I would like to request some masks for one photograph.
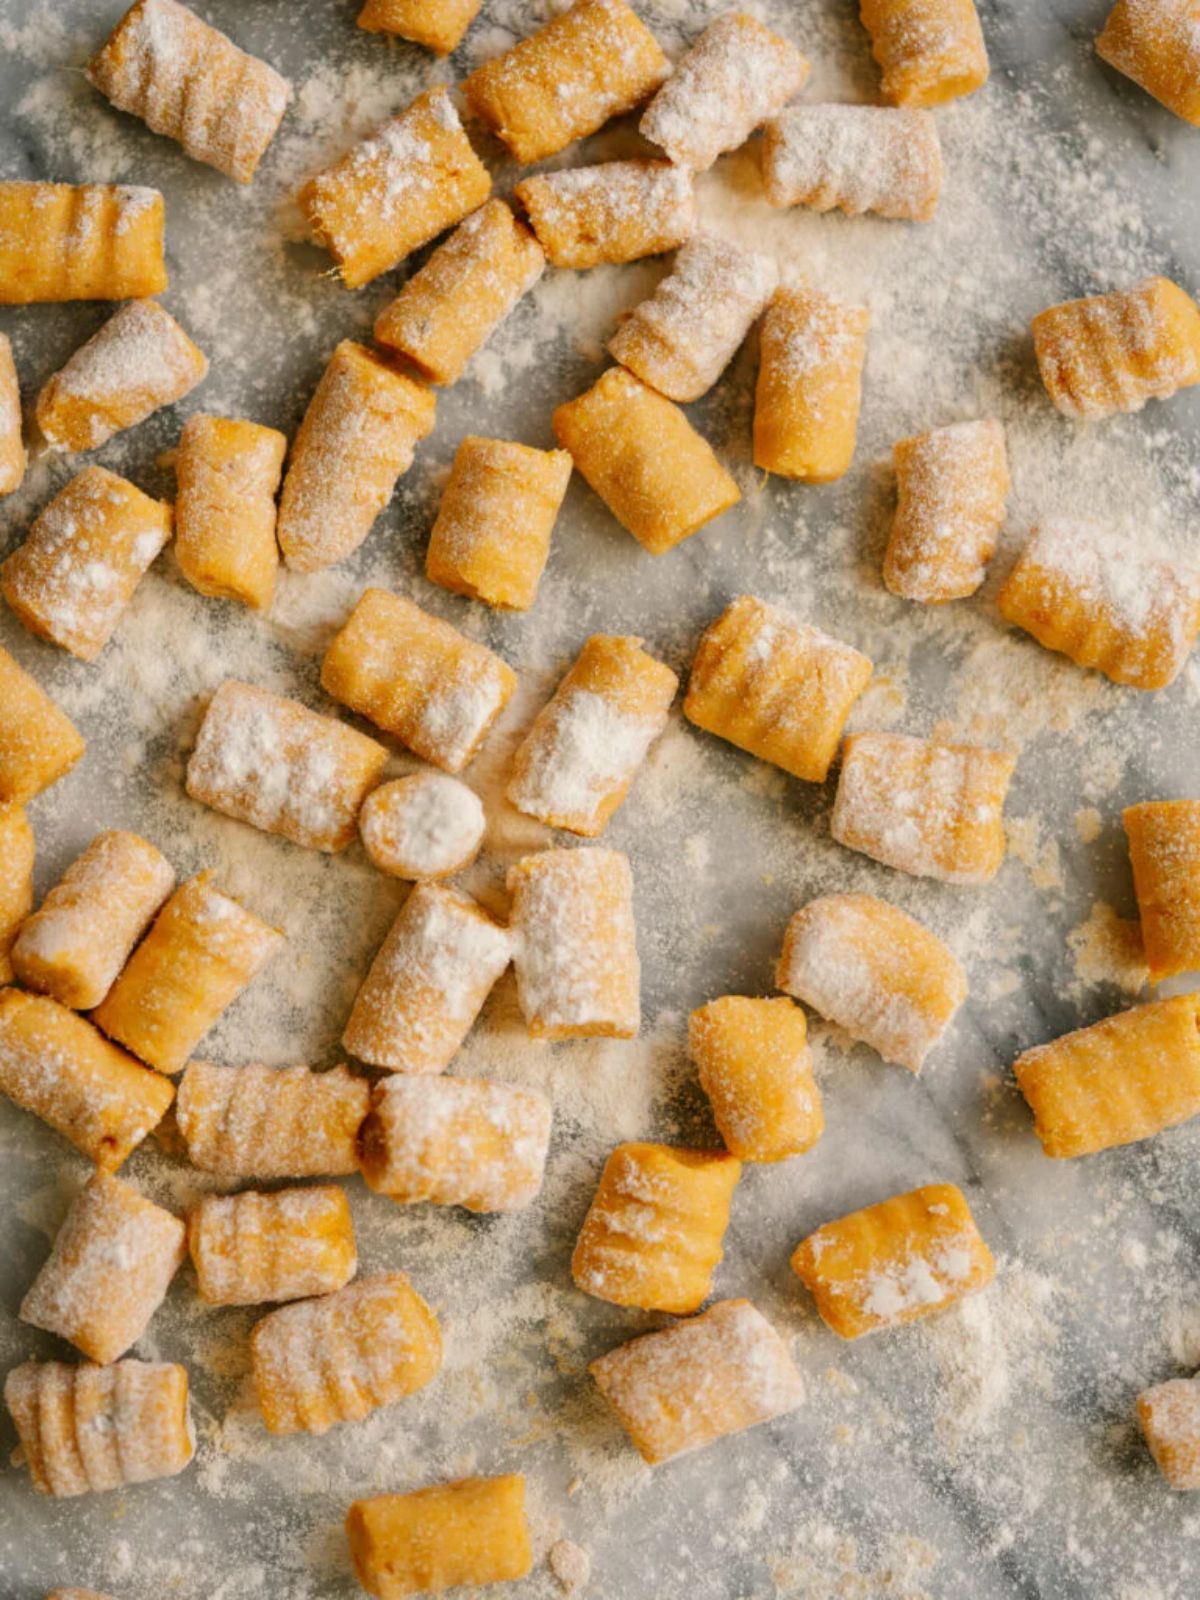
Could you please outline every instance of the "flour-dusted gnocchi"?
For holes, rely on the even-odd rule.
[[[1146,960],[1153,983],[1183,972],[1200,971],[1200,800],[1148,801],[1124,809],[1122,818],[1128,841]]]
[[[445,1070],[475,1022],[490,991],[512,959],[512,940],[507,930],[497,925],[470,896],[435,883],[420,883],[412,890],[379,950],[359,990],[341,1041],[345,1049],[366,1063],[405,1073],[438,1073]]]
[[[185,775],[188,796],[224,814],[308,848],[329,852],[341,851],[356,837],[358,812],[387,760],[386,748],[337,719],[313,712],[298,702],[231,679],[221,685],[207,707]]]
[[[119,109],[142,119],[153,131],[179,141],[188,156],[212,166],[240,182],[248,184],[282,120],[290,95],[290,85],[267,63],[246,53],[176,0],[136,0],[85,70],[90,81]]]
[[[753,458],[756,466],[780,476],[815,483],[833,482],[846,473],[854,455],[869,316],[866,306],[844,302],[810,287],[777,289],[763,317],[753,423]]]
[[[439,85],[418,96],[404,112],[392,118],[326,170],[309,181],[300,192],[299,204],[317,241],[332,253],[346,288],[357,289],[400,263],[405,257],[466,217],[489,197],[491,178],[472,148],[447,89]]]
[[[524,206],[541,247],[552,266],[585,270],[604,263],[621,264],[677,248],[690,238],[695,228],[695,198],[690,172],[669,162],[638,158],[539,174],[519,182],[513,196]]]
[[[1200,126],[1200,44],[1196,32],[1196,11],[1192,0],[1117,0],[1096,43],[1097,53],[1182,119]]]
[[[721,1260],[733,1193],[741,1173],[741,1160],[725,1151],[685,1149],[654,1143],[620,1144],[609,1156],[576,1244],[571,1267],[573,1281],[580,1290],[614,1304],[681,1314],[697,1311],[711,1290],[713,1273]]]
[[[163,252],[164,207],[162,194],[150,188],[103,184],[70,184],[12,180],[0,182],[0,305],[79,300],[125,300],[157,295],[166,289],[168,281]]]
[[[799,1244],[790,1265],[813,1296],[822,1319],[845,1340],[915,1320],[985,1287],[994,1277],[994,1262],[961,1191],[954,1184],[940,1183],[921,1187],[826,1223]]]
[[[286,437],[276,430],[249,421],[195,414],[183,426],[176,457],[175,555],[184,577],[203,595],[237,600],[258,610],[271,604],[279,561],[275,534],[277,493],[287,446]]]
[[[257,1322],[251,1337],[254,1382],[265,1425],[273,1435],[304,1431],[321,1435],[336,1423],[361,1420],[380,1406],[394,1404],[427,1385],[441,1368],[442,1342],[436,1317],[403,1272],[390,1272],[367,1276],[329,1295],[282,1307]]]
[[[49,447],[72,452],[94,450],[116,434],[143,421],[156,410],[180,400],[206,377],[209,362],[175,319],[155,300],[133,300],[122,307],[44,383],[34,405],[38,428]]]
[[[791,42],[768,29],[751,13],[730,11],[712,21],[682,58],[643,114],[639,127],[643,136],[664,149],[673,163],[698,171],[708,170],[722,153],[739,148],[767,120],[802,89],[810,74],[810,63]]]
[[[23,804],[65,775],[85,753],[85,742],[72,722],[7,651],[0,647],[0,805]]]
[[[528,1207],[541,1189],[553,1117],[549,1100],[537,1091],[488,1080],[396,1074],[380,1082],[373,1091],[371,1112],[360,1135],[360,1165],[367,1186],[401,1204],[427,1203],[462,1207],[475,1213],[510,1212]]]
[[[929,221],[935,213],[942,184],[942,154],[935,120],[931,112],[913,109],[834,104],[793,107],[767,124],[762,149],[764,188],[769,203],[779,208],[801,205],[823,212],[838,209],[851,216],[869,212],[893,219]]]
[[[531,1036],[550,1040],[590,1035],[635,1037],[640,1025],[640,973],[632,895],[632,875],[628,858],[620,852],[597,848],[547,850],[519,861],[509,870],[507,882],[512,899],[511,921],[519,1002]]]
[[[175,873],[166,859],[150,842],[126,830],[109,830],[97,835],[46,896],[40,908],[26,921],[12,950],[14,974],[22,985],[77,1010],[91,1010],[106,996],[137,942],[175,885]]]
[[[463,82],[462,91],[473,113],[490,126],[522,165],[540,161],[597,130],[611,118],[634,109],[667,77],[671,66],[655,39],[624,0],[576,0],[576,4],[504,53],[484,63]]]
[[[389,732],[421,758],[451,773],[460,772],[474,757],[516,686],[516,674],[500,657],[406,599],[378,588],[367,588],[327,650],[321,670],[321,685],[332,697]]]
[[[702,233],[691,238],[679,251],[672,269],[650,297],[625,315],[608,346],[610,354],[642,381],[669,399],[683,402],[695,400],[707,392],[727,367],[777,286],[778,272],[774,259],[712,234]]]
[[[345,1523],[354,1569],[363,1588],[377,1600],[399,1600],[469,1584],[475,1586],[524,1578],[532,1570],[533,1558],[524,1506],[525,1478],[516,1474],[489,1478],[468,1478],[407,1493],[383,1495],[352,1503]]]
[[[388,359],[351,340],[343,340],[336,348],[311,399],[293,445],[280,499],[276,532],[287,567],[303,573],[324,569],[346,558],[362,544],[392,494],[398,480],[411,466],[417,444],[433,430],[436,404],[432,390],[397,369]]]
[[[830,831],[837,842],[905,873],[960,884],[981,884],[991,879],[1002,866],[1006,845],[1002,809],[1016,762],[1009,754],[974,745],[941,743],[894,733],[870,732],[847,737]]]
[[[88,662],[96,659],[111,638],[142,577],[170,539],[172,523],[171,507],[149,497],[128,481],[99,466],[90,466],[69,481],[35,519],[25,540],[0,566],[0,590],[11,609],[29,630]]]
[[[27,462],[27,455],[23,441],[21,401],[17,374],[10,341],[6,335],[0,332],[0,498],[15,491],[23,481]]]
[[[148,1064],[169,1075],[179,1071],[209,1028],[284,944],[284,936],[214,886],[212,871],[204,871],[184,883],[168,900],[93,1017],[102,1030]]]
[[[424,770],[382,785],[370,793],[359,814],[359,827],[364,849],[374,865],[389,875],[416,881],[438,880],[461,871],[474,860],[482,843],[487,823],[482,802],[466,785],[442,773]]]
[[[186,1226],[177,1218],[107,1171],[95,1173],[76,1197],[58,1232],[50,1255],[21,1303],[20,1318],[36,1327],[71,1341],[91,1360],[104,1365],[123,1355],[144,1333],[185,1256]]]
[[[743,1161],[774,1162],[807,1152],[819,1139],[825,1126],[821,1099],[814,1077],[804,1012],[785,998],[764,999],[729,995],[714,1000],[690,1013],[688,1033],[689,1051],[713,1111],[714,1121],[729,1152]]]
[[[1057,304],[1036,315],[1031,323],[1035,352],[1043,382],[1056,409],[1073,419],[1092,420],[1141,409],[1150,398],[1165,399],[1200,381],[1200,307],[1183,289],[1164,277],[1150,277],[1126,289]]]
[[[24,809],[19,805],[0,805],[0,985],[10,982],[13,976],[11,952],[21,927],[33,907],[33,874],[35,862],[35,837]]]
[[[1183,1491],[1200,1489],[1200,1380],[1194,1377],[1167,1381],[1139,1393],[1136,1404],[1138,1421],[1153,1459],[1171,1488]]]
[[[777,985],[877,1051],[885,1059],[918,1072],[967,995],[967,977],[956,957],[933,933],[898,908],[869,894],[830,894],[811,901],[790,919],[777,969]]]
[[[526,610],[533,605],[548,556],[552,532],[572,472],[572,457],[564,450],[543,451],[505,440],[468,436],[459,444],[441,500],[426,556],[426,577],[443,587],[498,608]]]
[[[806,781],[823,782],[834,759],[848,714],[870,679],[873,665],[861,652],[757,598],[746,595],[735,600],[703,634],[694,659],[682,710],[691,723]]]
[[[180,1365],[128,1359],[109,1365],[30,1361],[11,1370],[3,1391],[36,1492],[62,1498],[107,1491],[180,1473],[192,1459],[196,1443],[189,1412],[187,1371]]]
[[[601,834],[624,799],[652,743],[663,730],[679,682],[674,672],[643,650],[640,638],[594,634],[539,714],[516,752],[506,796],[517,809],[550,825],[590,838]]]
[[[990,65],[974,0],[860,0],[860,15],[872,41],[872,53],[882,72],[881,87],[884,97],[902,106],[931,107],[974,92],[987,81]]]
[[[591,1363],[588,1370],[647,1464],[656,1465],[795,1410],[804,1400],[804,1383],[780,1336],[749,1300],[724,1300],[698,1316],[633,1340]]]
[[[483,0],[416,0],[365,0],[356,24],[365,31],[391,34],[425,46],[439,55],[447,55],[455,49],[478,13]]]
[[[344,1190],[334,1185],[288,1189],[270,1194],[249,1191],[230,1196],[207,1195],[192,1209],[187,1220],[189,1250],[202,1300],[215,1305],[243,1305],[296,1300],[338,1291],[353,1278],[358,1264],[351,1212]]]
[[[970,595],[980,587],[997,542],[1010,482],[1003,424],[995,419],[980,419],[946,426],[897,442],[892,450],[899,498],[883,563],[883,581],[893,595],[926,603],[941,603]]]
[[[0,1091],[22,1108],[38,1116],[103,1170],[114,1171],[160,1122],[175,1096],[171,1083],[110,1042],[92,1024],[52,999],[9,988],[0,990]]]
[[[557,441],[570,452],[576,467],[622,525],[654,556],[665,553],[741,500],[740,491],[707,442],[692,427],[682,409],[619,365],[606,371],[588,391],[556,408],[552,420]]]
[[[358,1168],[356,1141],[370,1106],[370,1085],[342,1065],[320,1073],[301,1066],[277,1068],[257,1063],[232,1068],[194,1060],[187,1067],[180,1082],[175,1117],[193,1166],[227,1180],[265,1180],[352,1175]]]
[[[1096,669],[1115,682],[1146,690],[1163,689],[1179,675],[1200,629],[1200,579],[1159,552],[1143,533],[1122,533],[1092,521],[1056,517],[1039,524],[998,596],[996,605],[1005,619],[1028,632],[1045,647],[1064,654],[1079,665]]]
[[[1013,1065],[1017,1084],[1033,1112],[1035,1131],[1048,1157],[1063,1159],[1087,1155],[1151,1137],[1200,1113],[1200,994],[1187,994],[1138,1006],[1024,1052]]]
[[[491,199],[465,220],[405,284],[398,297],[381,312],[374,325],[375,340],[409,360],[426,380],[437,385],[452,385],[520,299],[541,277],[546,261],[539,243],[503,200]]]

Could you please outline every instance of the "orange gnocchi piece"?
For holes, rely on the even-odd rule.
[[[161,193],[145,187],[99,184],[76,185],[15,180],[0,182],[0,305],[81,300],[133,300],[160,294],[168,285],[164,256],[164,205]]]
[[[68,773],[84,754],[86,744],[72,722],[7,651],[0,647],[0,805],[23,804]]]
[[[897,442],[893,448],[898,501],[883,565],[883,581],[893,595],[926,603],[941,603],[973,594],[981,585],[997,542],[1010,483],[1003,424],[990,418],[954,424]]]
[[[678,683],[675,673],[644,651],[639,638],[611,635],[593,635],[538,715],[515,754],[506,796],[517,809],[550,825],[587,837],[599,836],[622,803],[652,743],[664,729]]]
[[[299,204],[317,241],[331,252],[346,288],[357,289],[400,263],[408,255],[468,215],[488,198],[492,180],[473,150],[447,90],[439,85],[418,96],[405,111],[389,120],[330,167],[309,181],[300,192]]]
[[[652,556],[665,553],[741,500],[737,484],[680,408],[620,366],[605,371],[589,390],[556,408],[552,421],[557,441],[570,452],[579,471],[619,521]]]
[[[33,906],[33,874],[35,862],[35,838],[24,809],[18,805],[0,805],[0,984],[9,983],[13,976],[11,953],[19,933]]]
[[[1200,800],[1145,802],[1127,808],[1121,813],[1128,841],[1147,964],[1153,983],[1183,972],[1200,970]]]
[[[1031,323],[1035,352],[1043,382],[1055,407],[1068,417],[1089,420],[1140,410],[1149,398],[1165,399],[1200,380],[1200,306],[1176,284],[1163,277],[1152,277],[1124,290],[1063,302],[1039,313]]]
[[[418,1594],[438,1593],[466,1584],[474,1586],[523,1578],[531,1571],[533,1560],[524,1505],[525,1479],[518,1474],[499,1477],[465,1479],[404,1494],[384,1495],[352,1503],[345,1524],[355,1571],[364,1589],[378,1600],[402,1600]]]
[[[420,757],[450,773],[460,772],[476,754],[516,687],[516,674],[500,657],[406,599],[375,587],[366,589],[327,651],[321,668],[321,685],[331,696],[392,734]]]
[[[777,969],[777,985],[870,1046],[884,1058],[918,1072],[967,995],[967,978],[957,958],[933,933],[898,908],[869,894],[834,894],[813,900],[790,919]]]
[[[432,882],[414,887],[381,946],[359,990],[341,1041],[346,1051],[370,1064],[405,1073],[439,1073],[447,1067],[475,1022],[489,993],[512,959],[512,941],[508,931],[495,923],[471,897]]]
[[[1013,1065],[1017,1083],[1034,1114],[1035,1130],[1048,1157],[1071,1158],[1146,1139],[1200,1113],[1200,994],[1187,994],[1135,1007],[1023,1053]]]
[[[632,110],[667,77],[671,66],[654,37],[624,0],[577,0],[574,5],[504,53],[484,63],[460,85],[471,110],[494,130],[520,164],[531,164],[558,153],[576,140],[595,132],[610,118]]]
[[[262,1193],[249,1191],[230,1196],[206,1195],[188,1215],[188,1245],[202,1300],[213,1305],[247,1305],[270,1301],[289,1301],[336,1292],[349,1282],[358,1267],[355,1238],[347,1196],[340,1187],[328,1185]]]
[[[753,457],[755,465],[770,473],[799,481],[825,483],[837,480],[849,469],[855,448],[869,317],[867,306],[841,301],[808,286],[777,289],[763,317],[753,425]]]
[[[608,1158],[572,1257],[572,1277],[578,1289],[618,1305],[683,1314],[697,1311],[711,1290],[713,1273],[723,1256],[722,1242],[728,1224],[732,1197],[741,1172],[741,1161],[724,1151],[692,1150],[651,1143],[629,1143],[618,1146]]]
[[[918,1319],[986,1286],[994,1275],[994,1262],[960,1190],[954,1184],[932,1184],[862,1209],[823,1226],[799,1244],[791,1259],[792,1268],[813,1296],[822,1319],[840,1337],[848,1339]]]
[[[669,78],[657,92],[638,125],[642,135],[665,150],[673,163],[698,171],[708,170],[720,155],[744,145],[754,131],[802,89],[811,71],[810,63],[794,45],[747,12],[730,11],[711,22],[675,66]]]
[[[1172,1489],[1184,1491],[1200,1489],[1200,1380],[1194,1378],[1169,1380],[1138,1394],[1136,1405],[1138,1420],[1150,1451],[1159,1469]]]
[[[1196,33],[1196,11],[1193,0],[1117,0],[1095,45],[1100,56],[1185,121],[1200,126],[1200,47]]]
[[[552,531],[572,473],[571,455],[561,450],[544,451],[507,441],[468,435],[459,445],[441,499],[426,557],[426,575],[431,582],[497,608],[527,610],[533,605],[549,553]]]
[[[340,852],[356,838],[358,812],[380,775],[389,755],[383,746],[335,718],[316,713],[296,701],[229,678],[219,687],[207,706],[186,771],[186,791],[191,798],[223,814],[304,847],[327,852]]]
[[[14,492],[24,479],[27,457],[22,435],[22,416],[19,386],[10,340],[0,332],[0,498]]]
[[[74,452],[95,449],[118,433],[137,425],[159,409],[184,397],[206,377],[209,362],[175,319],[155,300],[133,300],[122,307],[45,382],[37,397],[35,410],[38,426],[48,446]]]
[[[180,1070],[209,1028],[284,944],[284,936],[211,884],[212,873],[206,870],[184,883],[166,902],[152,926],[93,1015],[98,1026],[148,1064],[169,1075]]]
[[[690,238],[695,228],[695,202],[691,175],[684,169],[665,161],[631,159],[537,174],[518,183],[512,193],[525,209],[548,262],[556,266],[579,270],[606,263],[621,264],[677,248]]]
[[[974,92],[988,80],[989,64],[978,14],[973,0],[860,0],[860,15],[872,41],[872,54],[882,70],[881,89],[885,98],[903,106],[931,107]]]
[[[445,386],[456,382],[476,354],[525,293],[539,280],[546,262],[538,241],[502,200],[492,198],[466,219],[405,284],[398,297],[379,314],[374,326],[375,340],[409,360],[427,382]]]
[[[1038,526],[996,600],[1002,617],[1031,634],[1044,647],[1064,654],[1081,666],[1097,669],[1113,681],[1148,691],[1168,686],[1180,673],[1200,629],[1200,582],[1159,555],[1138,538],[1124,536],[1092,522],[1057,517]]]
[[[645,1461],[653,1466],[798,1409],[804,1398],[803,1381],[777,1332],[748,1300],[729,1300],[716,1303],[703,1314],[634,1340],[591,1363],[589,1372]]]
[[[551,1131],[551,1104],[543,1094],[504,1083],[482,1080],[395,1074],[377,1084],[359,1142],[361,1172],[368,1186],[401,1204],[457,1205],[474,1212],[505,1212],[523,1209],[533,1201],[541,1187]]]
[[[85,70],[90,81],[119,109],[142,119],[153,131],[179,141],[187,155],[248,184],[282,120],[290,95],[290,85],[267,63],[247,53],[176,0],[136,0]]]
[[[53,1250],[21,1303],[20,1317],[33,1326],[71,1341],[90,1359],[102,1365],[117,1359],[141,1337],[162,1300],[185,1254],[185,1224],[108,1172],[97,1172],[77,1195],[55,1238]]]
[[[174,887],[175,873],[166,858],[150,842],[126,830],[109,830],[97,835],[48,893],[39,909],[24,922],[12,952],[13,968],[20,984],[79,1011],[96,1007],[108,993],[139,939]]]
[[[977,746],[940,743],[898,734],[873,732],[851,735],[846,741],[831,826],[833,839],[900,871],[957,884],[982,884],[993,877],[1003,862],[1006,845],[1003,821],[1004,800],[1016,763],[1008,754]]]
[[[703,634],[693,664],[683,709],[685,717],[695,725],[806,781],[824,782],[834,758],[847,716],[872,675],[872,662],[858,650],[748,594],[735,600]]]
[[[348,1175],[358,1170],[356,1140],[370,1105],[370,1085],[343,1066],[319,1073],[302,1066],[279,1068],[253,1063],[234,1068],[194,1060],[187,1066],[178,1089],[177,1122],[193,1166],[228,1180],[259,1180]]]
[[[456,48],[480,9],[482,0],[439,0],[431,6],[430,0],[367,0],[357,18],[357,25],[366,31],[392,34],[425,46],[440,56],[449,54]]]
[[[532,1037],[551,1040],[584,1036],[634,1037],[640,1026],[640,971],[632,896],[632,874],[627,857],[618,851],[591,849],[545,851],[517,862],[508,872],[507,885],[512,898],[511,923],[519,1004]]]
[[[35,1491],[59,1498],[107,1491],[180,1473],[192,1459],[196,1445],[188,1405],[188,1374],[183,1366],[130,1359],[105,1366],[30,1361],[11,1370],[3,1389]]]
[[[703,1088],[710,1101],[717,1127],[730,1153],[745,1161],[773,1162],[804,1153],[816,1143],[825,1128],[820,1092],[814,1080],[804,1012],[789,1000],[723,996],[691,1012],[687,1041]]]
[[[321,1434],[337,1423],[361,1420],[380,1406],[394,1404],[429,1384],[441,1368],[442,1344],[437,1319],[404,1273],[390,1271],[363,1278],[334,1293],[284,1306],[257,1322],[251,1337],[254,1382],[265,1425],[272,1434],[303,1432]]]
[[[172,507],[152,499],[128,481],[98,466],[90,466],[70,480],[40,512],[23,543],[0,565],[0,591],[25,628],[85,661],[94,661],[109,642],[144,575],[171,537]]]

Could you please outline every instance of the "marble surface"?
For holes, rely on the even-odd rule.
[[[244,1340],[254,1315],[203,1311],[185,1271],[138,1352],[188,1363],[200,1437],[197,1463],[177,1480],[64,1504],[35,1498],[0,1427],[0,1596],[34,1600],[56,1584],[86,1584],[125,1600],[346,1600],[356,1591],[339,1526],[351,1498],[473,1471],[527,1471],[538,1565],[516,1596],[558,1594],[543,1556],[562,1537],[590,1550],[593,1594],[607,1600],[736,1600],[781,1595],[960,1600],[1188,1600],[1200,1592],[1200,1512],[1161,1483],[1130,1420],[1137,1390],[1200,1365],[1200,1234],[1194,1217],[1200,1126],[1080,1163],[1046,1161],[1008,1070],[1019,1049],[1126,1005],[1137,991],[1136,957],[1116,959],[1135,909],[1118,815],[1128,800],[1192,792],[1197,781],[1198,668],[1153,698],[1114,688],[1003,629],[991,598],[1029,523],[1052,509],[1112,518],[1136,541],[1160,530],[1194,557],[1200,391],[1087,430],[1054,417],[1033,372],[1027,318],[1049,302],[1158,271],[1200,286],[1200,137],[1102,65],[1091,50],[1106,0],[983,0],[993,77],[985,93],[939,114],[949,176],[939,218],[927,228],[767,211],[747,155],[725,163],[704,190],[705,216],[871,303],[873,326],[858,457],[844,482],[818,491],[758,478],[747,459],[753,349],[693,413],[744,487],[739,508],[660,562],[644,557],[578,481],[571,487],[539,605],[529,618],[498,618],[428,587],[421,575],[425,535],[456,441],[473,431],[548,444],[550,410],[593,379],[614,315],[647,292],[662,264],[547,277],[439,409],[439,425],[364,548],[337,573],[286,582],[268,619],[201,600],[160,560],[106,655],[88,667],[34,641],[4,612],[0,638],[62,701],[89,737],[88,760],[34,806],[40,894],[100,826],[140,828],[185,872],[214,863],[223,883],[287,929],[295,951],[229,1011],[204,1049],[213,1059],[331,1062],[353,988],[400,897],[355,850],[336,860],[308,855],[199,810],[179,790],[202,697],[231,671],[319,704],[319,651],[366,580],[393,585],[497,647],[523,672],[523,696],[472,777],[494,793],[512,738],[589,631],[637,632],[681,671],[705,622],[743,589],[786,604],[868,651],[880,674],[855,723],[954,732],[1016,750],[1009,862],[984,891],[921,885],[838,849],[827,836],[833,787],[796,784],[675,720],[607,836],[634,859],[647,1022],[640,1042],[537,1049],[523,1043],[506,983],[464,1053],[461,1069],[542,1084],[556,1099],[556,1133],[544,1197],[528,1214],[500,1220],[394,1207],[350,1185],[364,1268],[405,1267],[447,1328],[446,1372],[413,1401],[319,1440],[268,1440],[249,1404]],[[591,1392],[585,1362],[659,1320],[589,1302],[569,1288],[568,1254],[605,1152],[622,1137],[714,1138],[682,1044],[687,1010],[714,994],[767,992],[786,917],[806,898],[837,886],[887,894],[946,936],[968,967],[973,996],[919,1079],[812,1025],[829,1131],[803,1160],[744,1174],[716,1290],[751,1296],[790,1341],[809,1391],[797,1415],[649,1475]],[[357,33],[352,0],[207,0],[202,13],[293,78],[301,94],[253,187],[244,193],[108,107],[76,71],[121,12],[120,0],[0,0],[0,173],[13,176],[149,182],[167,194],[172,308],[213,359],[207,386],[98,453],[97,459],[164,495],[180,416],[203,407],[293,428],[334,341],[368,330],[394,279],[351,297],[326,275],[327,257],[297,239],[288,201],[298,182],[425,83],[462,75],[543,11],[497,0],[450,64]],[[844,1346],[820,1324],[786,1264],[792,1246],[822,1220],[936,1177],[960,1182],[1001,1265],[996,1284],[966,1308],[905,1331]],[[891,496],[888,451],[903,433],[983,410],[1009,423],[1015,479],[1007,543],[980,598],[931,613],[892,599],[877,579]],[[46,1129],[0,1102],[0,1367],[66,1350],[18,1321],[17,1308],[86,1166]],[[877,79],[853,7],[838,0],[770,0],[759,11],[798,40],[818,65],[807,98],[871,98]],[[108,314],[98,305],[0,310],[28,396]],[[504,862],[547,837],[499,812],[472,888],[499,905]],[[46,461],[0,510],[0,550],[10,549],[71,466]],[[169,1151],[147,1147],[127,1174],[166,1204],[187,1205],[198,1181]],[[673,52],[719,5],[651,0],[640,9]],[[592,150],[637,148],[620,126]],[[480,139],[504,189],[516,174]]]

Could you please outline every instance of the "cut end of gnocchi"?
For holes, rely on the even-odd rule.
[[[1136,1405],[1138,1420],[1150,1452],[1164,1478],[1172,1489],[1186,1491],[1200,1490],[1200,1380],[1194,1378],[1169,1380],[1138,1394]]]

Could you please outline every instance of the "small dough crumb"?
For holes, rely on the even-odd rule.
[[[1136,919],[1121,919],[1110,904],[1096,901],[1086,921],[1073,928],[1067,937],[1077,977],[1087,984],[1110,983],[1129,994],[1138,994],[1148,981],[1140,924]]]
[[[1099,837],[1102,830],[1102,815],[1096,807],[1083,807],[1075,812],[1074,821],[1078,838],[1085,844],[1094,843]]]
[[[568,1540],[559,1540],[551,1547],[548,1554],[548,1564],[562,1591],[567,1594],[574,1594],[582,1590],[590,1578],[591,1562],[588,1550]]]

